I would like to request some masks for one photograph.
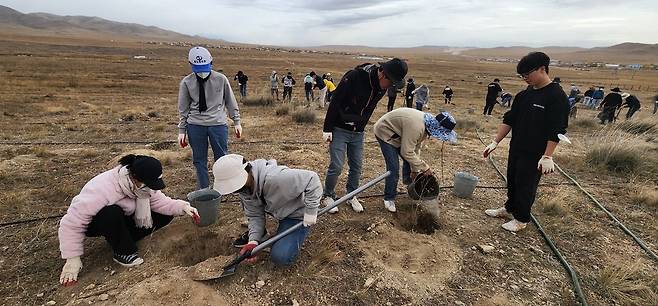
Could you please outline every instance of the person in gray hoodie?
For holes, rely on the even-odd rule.
[[[258,159],[248,162],[243,156],[236,154],[229,154],[218,159],[213,166],[214,182],[214,189],[223,195],[238,193],[242,208],[248,220],[248,241],[241,249],[240,254],[254,249],[265,236],[266,214],[279,221],[277,234],[282,232],[302,221],[303,226],[272,244],[270,256],[273,263],[284,266],[293,264],[298,256],[302,245],[310,231],[309,227],[316,223],[318,210],[323,191],[318,174],[312,171],[290,168],[277,165],[275,160]],[[245,260],[252,263],[257,262],[257,254]]]
[[[232,119],[236,137],[240,138],[242,134],[242,128],[240,122],[239,108],[227,77],[223,74],[212,70],[212,57],[208,50],[202,47],[193,47],[189,52],[188,59],[192,72],[181,80],[179,87],[178,104],[179,117],[178,134],[178,142],[182,149],[189,144],[192,149],[193,164],[196,168],[197,188],[201,189],[209,187],[208,162],[208,147],[210,143],[215,161],[228,152],[228,116]]]

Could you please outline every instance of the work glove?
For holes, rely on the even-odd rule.
[[[235,126],[235,134],[237,138],[241,138],[242,132],[242,128],[240,124],[236,125]]]
[[[179,133],[178,136],[178,144],[179,144],[181,148],[185,148],[188,144],[187,139],[187,135],[184,133]]]
[[[200,221],[200,217],[197,209],[193,207],[188,203],[188,204],[183,207],[183,211],[192,218],[194,223],[198,225]]]
[[[496,141],[492,141],[492,143],[491,143],[487,146],[483,152],[483,157],[488,157],[496,148],[498,144]]]
[[[248,251],[252,250],[258,245],[258,241],[250,241],[250,242],[242,247],[239,253],[241,255],[242,255]],[[253,264],[257,262],[258,258],[257,259],[258,254],[255,254],[244,260],[247,263]]]
[[[65,264],[63,267],[60,277],[60,284],[67,286],[72,286],[76,284],[78,275],[82,267],[82,263],[80,257],[78,256],[67,259]]]
[[[308,227],[317,223],[317,214],[304,214],[303,221],[303,225],[304,227]]]
[[[332,132],[324,132],[322,133],[323,141],[326,142],[331,142],[332,140]]]
[[[554,164],[553,160],[551,156],[543,155],[541,159],[539,160],[537,169],[544,174],[549,174],[554,172]]]

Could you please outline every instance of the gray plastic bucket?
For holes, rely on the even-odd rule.
[[[457,172],[454,176],[454,187],[453,192],[457,197],[464,198],[470,198],[472,195],[479,180],[479,178],[471,174],[464,172]]]
[[[219,206],[221,199],[221,195],[216,191],[212,189],[202,189],[189,193],[187,196],[188,201],[190,202],[191,206],[196,208],[199,212],[200,220],[198,226],[203,227],[208,226],[216,222],[218,216]]]

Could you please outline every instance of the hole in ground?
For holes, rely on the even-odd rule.
[[[403,230],[415,233],[426,234],[428,235],[434,233],[439,227],[439,225],[435,219],[434,216],[424,210],[416,203],[411,202],[400,205],[396,205],[397,207],[396,217],[398,224]]]
[[[220,256],[225,256],[234,255],[236,250],[232,245],[232,238],[224,236],[220,237],[218,234],[207,230],[195,230],[186,233],[171,243],[168,251],[167,256],[182,266],[192,266],[209,258]]]

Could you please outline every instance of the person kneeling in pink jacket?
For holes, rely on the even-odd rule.
[[[60,276],[60,283],[66,286],[75,285],[78,274],[82,267],[80,256],[83,255],[83,241],[85,236],[92,237],[103,236],[112,248],[114,261],[125,267],[131,267],[143,263],[137,252],[136,242],[170,223],[174,216],[189,215],[198,223],[199,218],[197,210],[185,201],[172,199],[164,195],[161,191],[165,186],[162,176],[162,165],[157,159],[147,156],[129,154],[121,158],[118,166],[96,176],[86,183],[79,194],[73,198],[70,206],[60,222],[58,233],[61,255],[66,261]]]

